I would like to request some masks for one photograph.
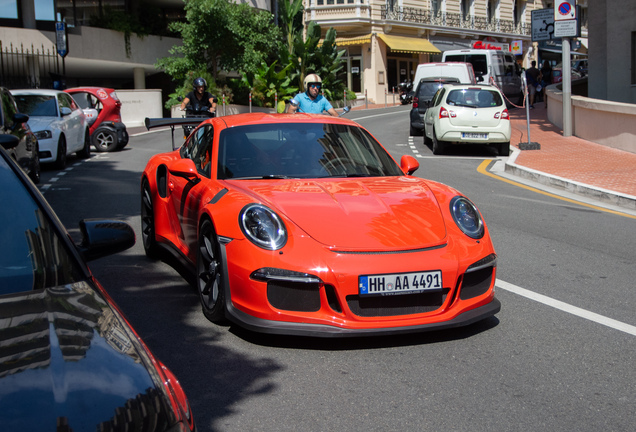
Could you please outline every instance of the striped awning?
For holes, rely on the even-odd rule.
[[[432,44],[429,40],[415,37],[408,37],[382,34],[378,34],[378,37],[390,48],[392,52],[409,53],[418,53],[439,54],[442,52]]]

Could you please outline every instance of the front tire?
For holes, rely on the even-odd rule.
[[[84,146],[81,150],[77,152],[77,156],[82,159],[86,159],[89,158],[91,153],[90,134],[88,128],[85,132],[84,142]]]
[[[225,294],[223,289],[225,277],[223,273],[224,265],[221,254],[220,248],[212,222],[207,218],[201,225],[199,232],[197,256],[197,289],[202,307],[203,314],[210,321],[216,323],[224,321],[225,317]]]
[[[95,131],[91,139],[93,144],[98,152],[111,152],[117,150],[119,146],[118,143],[118,138],[116,132],[109,129],[102,128]]]
[[[159,247],[156,241],[155,228],[154,208],[149,184],[145,179],[142,184],[141,197],[141,218],[142,238],[144,250],[147,257],[151,259],[156,259],[159,254]]]
[[[61,135],[58,142],[57,151],[56,161],[54,163],[54,167],[57,169],[62,170],[66,168],[67,160],[67,155],[66,150],[67,152],[65,137]]]

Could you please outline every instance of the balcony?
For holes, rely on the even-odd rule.
[[[410,7],[387,7],[386,5],[381,7],[381,19],[384,21],[397,21],[405,23],[410,23],[434,27],[447,28],[463,31],[469,30],[474,32],[495,33],[502,33],[511,35],[526,36],[531,36],[531,22],[522,22],[516,23],[513,21],[493,18],[489,20],[485,17],[471,15],[465,17],[461,14],[455,13],[450,13],[438,11],[437,13],[430,10]]]

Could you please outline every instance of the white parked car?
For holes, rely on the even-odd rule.
[[[20,111],[29,116],[28,124],[38,140],[40,161],[44,163],[54,163],[56,168],[63,169],[66,165],[67,155],[75,153],[81,158],[88,158],[90,154],[90,141],[89,124],[83,112],[70,95],[62,91],[41,89],[33,89],[31,90],[11,90]]]
[[[424,144],[432,143],[433,154],[442,154],[447,146],[453,144],[472,144],[491,145],[496,148],[501,156],[508,156],[510,151],[511,126],[508,112],[501,92],[493,86],[482,85],[445,84],[436,93],[424,115]]]

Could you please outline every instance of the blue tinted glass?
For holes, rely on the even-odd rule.
[[[17,4],[17,0],[0,0],[0,18],[13,19],[18,19]]]

